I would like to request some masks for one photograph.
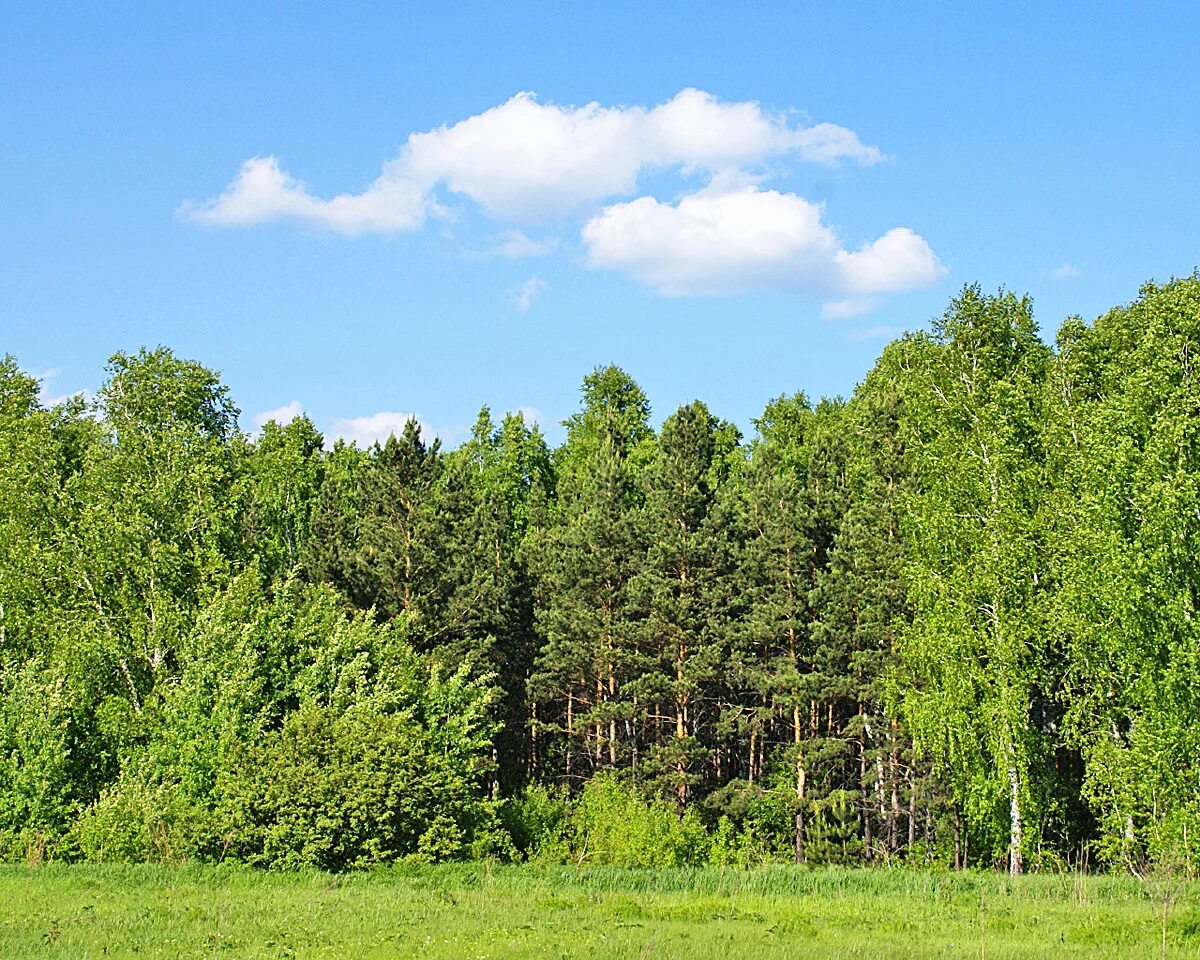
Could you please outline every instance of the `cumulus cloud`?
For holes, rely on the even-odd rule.
[[[786,114],[769,112],[753,101],[726,103],[706,92],[688,88],[658,106],[565,106],[539,102],[532,93],[520,93],[502,104],[448,126],[413,134],[365,191],[322,199],[281,168],[275,156],[249,158],[222,194],[202,202],[185,202],[178,211],[184,217],[209,225],[243,225],[289,220],[347,233],[412,231],[437,209],[430,196],[435,187],[472,199],[490,216],[521,222],[537,222],[564,216],[616,196],[634,193],[639,175],[649,167],[713,172],[756,166],[773,157],[789,156],[826,165],[847,159],[867,166],[884,158],[878,148],[863,143],[853,131],[827,122],[805,127]]]
[[[830,123],[805,124],[793,112],[770,111],[754,101],[728,102],[692,87],[655,106],[566,106],[542,102],[528,92],[452,124],[411,134],[366,190],[326,197],[315,194],[271,156],[248,159],[224,192],[207,200],[182,204],[180,216],[209,225],[247,225],[286,220],[349,234],[417,231],[430,217],[449,217],[451,200],[467,201],[486,216],[510,224],[474,254],[517,259],[548,254],[558,246],[554,239],[536,240],[518,226],[580,217],[586,258],[592,266],[622,271],[667,296],[727,294],[760,289],[789,290],[819,297],[826,317],[852,317],[875,307],[879,295],[932,285],[946,272],[926,241],[910,228],[897,227],[856,249],[847,249],[824,219],[824,208],[797,195],[764,188],[763,181],[798,161],[830,165],[845,161],[869,166],[886,158],[879,148],[865,143],[852,130]],[[645,173],[658,171],[692,191],[672,201],[638,193]],[[546,284],[533,276],[507,293],[513,310],[527,311]]]
[[[547,286],[547,282],[536,276],[529,278],[518,285],[509,290],[509,301],[514,310],[520,312],[527,312],[535,299]]]
[[[1076,266],[1068,262],[1065,262],[1050,271],[1051,276],[1058,279],[1074,279],[1081,276],[1081,270]]]
[[[861,300],[875,294],[930,286],[945,272],[925,240],[907,228],[897,228],[855,251],[844,250],[834,231],[822,222],[822,208],[796,195],[742,185],[733,189],[710,189],[689,195],[672,204],[648,196],[609,206],[585,224],[582,235],[591,265],[625,272],[666,296],[727,294],[759,289],[791,289],[826,297]]]
[[[269,422],[274,421],[279,424],[284,425],[303,415],[303,409],[300,401],[294,400],[280,407],[253,414],[252,421],[254,429],[259,430]]]
[[[830,165],[842,159],[851,159],[863,165],[878,163],[884,156],[877,147],[864,145],[853,131],[827,122],[804,128],[793,125],[785,114],[769,114],[754,101],[723,103],[707,92],[689,88],[682,91],[671,100],[643,114],[648,161],[666,166],[677,165],[715,170],[757,163],[771,156],[793,153],[804,160]]]
[[[544,421],[544,414],[540,409],[532,406],[520,406],[515,412],[520,414],[523,418],[526,426],[541,425]]]
[[[274,221],[291,221],[353,235],[371,232],[395,232],[415,230],[423,224],[429,207],[425,192],[419,185],[388,170],[366,190],[357,194],[342,194],[326,200],[313,196],[302,182],[283,171],[274,156],[251,158],[243,163],[237,176],[220,195],[200,203],[186,201],[177,211],[181,216],[201,224],[219,226],[249,226]]]
[[[924,239],[908,228],[893,228],[877,240],[866,244],[855,252],[839,250],[836,258],[846,289],[861,294],[884,292],[897,292],[930,286],[947,273]]]

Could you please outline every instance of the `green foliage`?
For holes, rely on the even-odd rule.
[[[538,712],[530,721],[538,760],[567,778],[605,768],[632,765],[640,745],[633,731],[636,713],[629,685],[644,674],[638,638],[646,607],[637,583],[646,546],[637,521],[645,496],[638,482],[639,470],[653,454],[653,438],[647,422],[649,409],[644,393],[629,376],[615,366],[598,369],[583,382],[584,409],[566,422],[568,438],[555,455],[555,499],[526,534],[526,554],[533,576],[540,644],[528,684]]]
[[[217,818],[221,851],[271,866],[357,867],[415,855],[436,859],[462,857],[473,842],[493,828],[494,815],[480,791],[494,726],[488,715],[493,693],[485,682],[471,678],[468,664],[451,674],[415,653],[402,637],[399,625],[378,626],[366,615],[347,618],[334,591],[288,581],[272,598],[264,595],[252,570],[206,611],[184,663],[180,683],[163,703],[161,735],[150,747],[160,764]],[[494,839],[483,844],[488,849],[504,844]]]
[[[1056,608],[1069,657],[1072,694],[1065,725],[1086,766],[1084,793],[1099,821],[1102,851],[1112,860],[1142,870],[1146,860],[1200,865],[1195,839],[1200,832],[1200,734],[1192,720],[1200,709],[1200,638],[1195,617],[1200,590],[1200,382],[1195,365],[1200,343],[1200,276],[1161,285],[1147,285],[1136,302],[1099,318],[1091,329],[1072,321],[1060,336],[1060,367],[1052,389],[1059,488],[1057,558],[1063,570]]]
[[[891,343],[848,402],[787,395],[768,402],[749,441],[696,400],[653,427],[646,392],[615,365],[589,373],[557,450],[517,413],[496,421],[484,407],[467,442],[448,452],[413,423],[368,451],[325,440],[305,417],[246,436],[219,375],[164,348],[114,355],[97,398],[44,407],[38,385],[10,356],[0,361],[0,855],[7,859],[196,860],[344,870],[379,864],[479,859],[635,866],[898,862],[1047,869],[1083,858],[1157,877],[1200,868],[1200,634],[1200,275],[1155,286],[1091,324],[1069,318],[1051,349],[1039,336],[1028,299],[966,286],[931,330]]]
[[[532,783],[502,809],[502,817],[517,851],[527,859],[551,862],[566,862],[570,856],[567,828],[570,809],[569,800],[564,791],[553,789],[539,783]]]
[[[83,811],[72,827],[69,846],[85,859],[96,862],[123,863],[155,862],[162,863],[179,863],[205,855],[210,847],[213,824],[178,784],[152,783],[140,772],[129,772],[105,789],[97,800]]]
[[[71,714],[69,698],[62,678],[54,676],[34,659],[21,665],[6,665],[0,669],[0,853],[7,859],[22,855],[27,847],[62,833],[73,813],[75,788],[70,752],[71,736]]]
[[[668,867],[701,864],[707,861],[709,843],[707,835],[696,811],[691,808],[680,817],[673,805],[660,800],[647,800],[635,789],[606,773],[592,779],[570,810],[569,827],[571,852],[577,863],[640,867]]]
[[[991,298],[968,286],[935,326],[934,336],[911,343],[911,372],[901,431],[909,446],[919,487],[905,501],[903,519],[911,547],[905,574],[914,616],[899,638],[903,711],[921,748],[947,767],[971,829],[996,857],[1006,856],[1013,872],[1021,871],[1023,858],[1039,845],[1045,806],[1034,770],[1046,765],[1054,747],[1049,735],[1054,713],[1040,692],[1055,690],[1057,661],[1044,626],[1047,567],[1042,505],[1046,502],[1045,450],[1041,430],[1049,351],[1038,338],[1029,302],[1004,292]]]
[[[445,755],[429,749],[427,731],[404,712],[382,713],[368,706],[356,706],[340,715],[327,707],[308,705],[289,715],[281,729],[245,752],[246,773],[228,784],[224,801],[234,811],[232,851],[250,862],[280,868],[313,867],[341,869],[391,862],[413,854],[428,860],[461,859],[473,832],[484,826],[490,813],[472,788],[471,778]]]
[[[710,860],[713,864],[760,865],[767,862],[793,859],[795,838],[795,818],[798,803],[790,777],[790,768],[782,785],[769,789],[759,783],[735,779],[709,795],[704,802],[705,809],[718,819],[712,833]]]
[[[325,461],[322,455],[323,438],[311,421],[304,417],[298,417],[289,423],[281,425],[272,420],[263,426],[261,435],[243,455],[241,463],[238,496],[242,503],[242,531],[249,551],[256,558],[260,568],[268,577],[281,576],[301,563],[304,549],[310,541],[312,518],[325,471]]]
[[[858,792],[849,790],[835,790],[812,804],[812,815],[809,820],[806,853],[808,859],[815,863],[832,863],[843,864],[857,862],[863,854],[860,818],[858,812]]]

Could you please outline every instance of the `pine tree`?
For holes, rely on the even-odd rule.
[[[528,777],[529,743],[527,687],[537,647],[531,582],[521,545],[528,528],[531,495],[551,482],[548,450],[538,428],[526,426],[522,414],[509,414],[497,428],[485,406],[480,414],[470,440],[448,457],[447,486],[465,494],[465,509],[458,511],[447,553],[456,606],[464,606],[471,612],[464,630],[463,642],[475,642],[484,652],[487,668],[499,688],[498,717],[502,726],[495,740],[497,767],[496,789],[516,790]]]
[[[538,713],[534,727],[545,762],[568,781],[602,767],[637,766],[639,759],[638,704],[627,694],[626,683],[643,672],[638,649],[639,622],[646,616],[634,584],[646,551],[635,522],[643,501],[636,476],[652,450],[648,403],[642,390],[618,367],[599,368],[583,381],[583,409],[567,421],[568,438],[556,457],[557,497],[529,550],[539,604],[537,619],[542,645],[529,686]]]
[[[817,629],[822,647],[828,651],[825,672],[835,678],[843,713],[847,760],[858,769],[846,777],[846,788],[858,792],[865,854],[870,858],[880,850],[895,856],[906,841],[901,831],[905,811],[908,815],[909,841],[915,837],[914,780],[910,740],[898,718],[885,709],[887,675],[894,662],[897,629],[910,618],[902,576],[905,553],[900,527],[900,502],[912,489],[899,432],[902,409],[903,344],[889,346],[848,405],[842,427],[847,446],[848,499],[837,525],[837,533],[828,568],[819,585],[820,618]]]
[[[795,859],[805,859],[805,815],[811,800],[810,774],[813,766],[827,760],[832,746],[827,679],[819,671],[819,654],[814,627],[818,613],[815,605],[818,580],[828,560],[844,480],[830,441],[838,433],[833,424],[841,413],[837,405],[826,405],[815,412],[802,393],[772,401],[756,424],[760,435],[753,441],[744,480],[742,514],[746,528],[736,583],[746,605],[733,642],[737,669],[751,697],[746,709],[748,733],[748,780],[763,779],[774,745],[784,747],[794,775]]]
[[[718,716],[714,688],[726,658],[723,627],[728,607],[723,591],[732,553],[718,507],[719,488],[736,434],[729,425],[719,423],[699,401],[681,408],[664,422],[654,456],[643,472],[646,493],[640,519],[642,541],[647,545],[647,558],[636,583],[648,615],[642,625],[640,645],[646,670],[635,686],[642,703],[655,706],[640,724],[650,749],[645,775],[675,796],[681,808],[688,804],[694,785],[705,775],[713,754]]]

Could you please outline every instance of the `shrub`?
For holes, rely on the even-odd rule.
[[[212,826],[205,812],[196,807],[176,784],[151,783],[137,773],[127,772],[102,792],[98,800],[85,810],[72,826],[71,840],[81,856],[90,861],[127,863],[144,862],[179,863],[197,856],[211,836]]]
[[[255,864],[286,868],[309,866],[335,870],[392,862],[410,855],[426,861],[463,858],[476,833],[489,830],[495,821],[469,773],[446,755],[428,749],[428,736],[409,713],[381,713],[367,707],[352,708],[340,716],[328,708],[308,705],[288,716],[282,729],[250,751],[245,761],[248,774],[227,784],[230,818],[236,825],[234,852]]]
[[[0,857],[6,860],[26,857],[35,849],[44,850],[47,837],[57,835],[69,820],[73,803],[69,729],[70,725],[69,698],[62,680],[52,676],[34,660],[19,667],[0,665]]]
[[[571,809],[568,833],[572,854],[579,863],[645,867],[661,867],[701,864],[708,858],[709,840],[697,813],[690,809],[681,818],[673,806],[661,800],[643,798],[636,789],[609,775],[599,775],[590,782]]]
[[[718,819],[713,841],[712,863],[721,864],[753,865],[781,859],[789,860],[793,857],[795,802],[795,794],[787,787],[764,788],[761,784],[742,780],[735,780],[716,790],[704,802],[704,806]]]
[[[528,785],[520,796],[506,803],[502,809],[503,820],[517,852],[524,857],[552,862],[565,862],[571,857],[567,836],[569,806],[565,792],[551,789],[538,783]]]

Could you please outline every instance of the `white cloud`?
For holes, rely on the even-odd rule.
[[[540,241],[532,239],[520,230],[510,229],[495,237],[492,246],[487,250],[488,255],[512,259],[521,259],[544,256],[556,249],[558,245],[557,240],[550,238]]]
[[[860,294],[883,292],[896,292],[930,286],[948,272],[937,259],[926,241],[909,228],[893,228],[877,240],[866,244],[856,251],[839,251],[836,258],[847,289]]]
[[[62,368],[49,368],[39,371],[29,371],[28,375],[39,381],[38,401],[45,407],[52,407],[71,397],[72,393],[59,396],[52,395],[50,391],[50,383],[63,373]]]
[[[289,403],[280,407],[260,412],[253,415],[252,422],[256,431],[261,430],[266,423],[273,421],[281,425],[285,425],[304,414],[300,401],[294,400]]]
[[[92,391],[85,389],[80,389],[63,393],[51,393],[50,384],[62,374],[63,370],[56,367],[30,373],[33,378],[39,381],[38,402],[47,409],[53,408],[76,398],[80,398],[89,404],[93,398]]]
[[[876,308],[882,302],[877,298],[861,298],[827,301],[821,304],[821,318],[830,320],[846,319],[862,315]]]
[[[754,101],[723,103],[707,92],[689,88],[682,91],[671,100],[645,113],[644,123],[648,162],[666,166],[700,167],[711,171],[757,163],[771,156],[794,153],[804,160],[830,165],[842,159],[852,159],[866,166],[885,159],[878,147],[864,145],[853,131],[825,122],[808,128],[793,126],[785,114],[768,114]]]
[[[835,233],[822,222],[822,208],[794,194],[743,186],[727,190],[714,188],[683,197],[673,205],[648,197],[610,206],[585,224],[582,235],[592,266],[622,270],[666,296],[726,294],[758,289],[798,290],[834,298],[847,295],[858,301],[873,294],[929,286],[945,272],[925,240],[906,228],[897,228],[854,252],[843,249]]]
[[[1050,271],[1051,276],[1058,279],[1074,279],[1081,276],[1081,270],[1070,262],[1065,262]]]
[[[847,331],[844,335],[845,340],[857,342],[876,339],[893,338],[903,332],[901,328],[884,325],[878,325],[863,329]]]
[[[547,282],[534,275],[508,291],[510,305],[518,312],[527,312],[535,299],[546,287]]]
[[[648,168],[718,171],[754,167],[771,158],[787,156],[828,165],[846,159],[867,165],[884,159],[878,147],[863,144],[853,131],[827,122],[807,127],[793,123],[785,113],[769,113],[754,101],[726,103],[703,91],[688,88],[656,107],[632,106],[603,107],[594,102],[580,107],[541,103],[530,93],[520,93],[504,103],[448,126],[410,135],[398,154],[364,192],[321,199],[281,168],[274,156],[248,159],[223,193],[202,203],[185,202],[178,212],[185,217],[209,225],[246,225],[287,219],[347,233],[412,231],[420,227],[429,213],[437,211],[429,195],[436,186],[473,200],[490,216],[523,222],[559,218],[615,196],[632,194],[642,171]]]
[[[219,226],[244,226],[276,221],[293,221],[352,235],[373,232],[383,233],[415,230],[422,225],[430,207],[423,187],[389,168],[364,192],[321,199],[310,194],[303,183],[283,171],[274,156],[251,158],[243,163],[237,176],[219,196],[200,203],[185,201],[176,213],[200,224]]]
[[[515,224],[545,222],[585,213],[582,239],[591,265],[624,271],[665,295],[717,295],[757,289],[792,290],[821,297],[826,317],[851,317],[874,307],[876,295],[931,285],[946,273],[926,241],[909,228],[898,227],[855,250],[846,249],[823,219],[824,209],[799,196],[760,187],[763,180],[794,162],[875,164],[886,157],[849,129],[829,123],[806,125],[793,113],[768,111],[755,101],[724,102],[704,91],[688,88],[656,106],[560,106],[524,92],[462,121],[411,135],[365,191],[321,198],[284,170],[273,155],[248,159],[224,192],[204,202],[184,202],[179,215],[209,225],[243,225],[289,220],[349,234],[414,231],[432,217],[450,215],[437,199],[448,195],[472,201],[485,215]],[[496,235],[490,246],[475,253],[514,259],[544,255],[557,247],[555,239],[537,240],[515,226]],[[668,172],[676,180],[700,175],[708,185],[673,202],[635,194],[646,171]],[[533,276],[508,292],[513,310],[527,311],[546,284]]]
[[[540,409],[532,406],[520,406],[515,412],[521,414],[527,426],[540,425],[544,422],[544,414]]]
[[[570,213],[580,205],[632,190],[642,162],[635,113],[618,108],[603,108],[594,103],[576,109],[539,104],[530,93],[520,93],[505,103],[447,127],[410,136],[397,161],[426,183],[444,183],[447,189],[474,199],[489,215],[524,221],[549,219]]]
[[[377,442],[384,443],[390,435],[401,436],[409,420],[415,420],[420,428],[422,437],[428,442],[438,433],[429,424],[413,413],[386,411],[382,411],[366,416],[334,420],[327,434],[333,439],[355,444],[364,449]]]

